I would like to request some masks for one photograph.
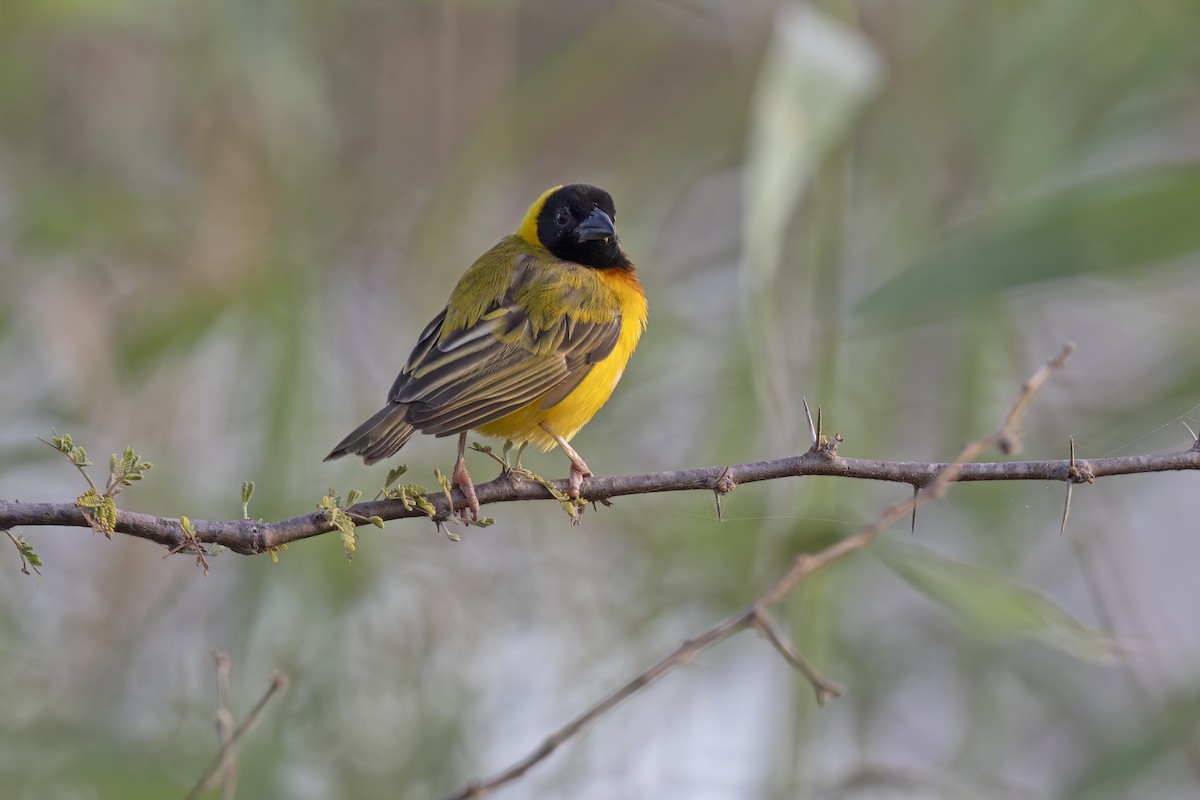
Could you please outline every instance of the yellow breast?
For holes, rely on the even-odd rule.
[[[541,398],[502,418],[481,426],[478,430],[482,434],[510,440],[516,443],[529,442],[547,451],[556,443],[540,426],[544,421],[565,439],[570,440],[608,400],[620,379],[646,325],[647,315],[647,301],[634,271],[621,269],[598,270],[599,277],[617,295],[622,312],[622,324],[617,343],[608,357],[596,364],[579,385],[559,403],[547,409],[540,408]]]

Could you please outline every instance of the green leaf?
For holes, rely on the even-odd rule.
[[[241,494],[242,500],[242,505],[243,519],[249,519],[248,508],[249,503],[254,493],[255,487],[254,481],[243,481]],[[274,558],[277,562],[277,557]]]
[[[76,505],[89,511],[93,522],[93,526],[110,537],[115,530],[117,519],[117,511],[112,497],[100,494],[95,488],[89,488],[85,493],[76,499]]]
[[[327,518],[339,532],[341,541],[347,560],[351,560],[356,550],[357,540],[356,533],[357,523],[346,513],[341,497],[331,488],[318,505],[319,509],[325,511]],[[362,494],[356,490],[351,490],[350,497]]]
[[[1035,589],[993,572],[945,557],[925,548],[889,540],[879,540],[871,551],[908,583],[950,612],[972,632],[985,637],[1024,636],[1034,638],[1081,659],[1100,662],[1111,660],[1114,654],[1114,641],[1110,635],[1087,627],[1050,599]]]
[[[2,530],[1,532],[5,534],[14,544],[17,548],[21,562],[21,572],[26,575],[30,575],[30,566],[35,574],[41,575],[39,567],[43,566],[41,559],[34,550],[31,544],[26,541],[23,536],[19,535],[14,536],[9,530]]]
[[[127,446],[122,454],[113,454],[110,458],[110,478],[104,494],[111,497],[121,492],[123,487],[130,486],[135,482],[144,479],[144,473],[153,467],[152,463],[143,461],[139,455],[135,453],[131,446]]]
[[[90,487],[87,491],[76,499],[76,504],[82,508],[93,509],[97,507],[102,503],[104,498],[101,497],[97,490]]]
[[[855,313],[883,324],[912,323],[967,314],[979,308],[994,306],[998,293],[1026,286],[1096,274],[1125,278],[1143,271],[1177,265],[1200,255],[1200,165],[1183,168],[1159,169],[1109,177],[1082,184],[1005,209],[964,227],[944,246],[908,265],[858,303]]]
[[[836,143],[879,81],[880,62],[869,41],[852,29],[810,6],[784,5],[778,16],[752,101],[746,169],[743,222],[745,241],[745,265],[751,287],[768,291],[781,264],[785,235],[795,207],[822,157]]]
[[[38,438],[66,455],[73,464],[80,468],[92,466],[94,462],[88,461],[86,450],[74,443],[69,433],[60,437],[52,429],[52,440],[47,443],[45,439]]]
[[[408,471],[406,465],[400,465],[388,471],[384,484],[374,499],[387,498],[394,498],[393,486],[400,477]]]

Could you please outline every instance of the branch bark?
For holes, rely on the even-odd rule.
[[[581,495],[589,500],[602,501],[617,497],[662,492],[698,490],[727,494],[734,485],[801,476],[826,476],[900,483],[926,490],[953,465],[952,481],[1070,481],[1078,484],[1099,477],[1183,470],[1200,470],[1200,446],[1194,444],[1190,449],[1173,453],[1102,458],[1069,460],[1015,461],[962,464],[873,460],[842,457],[825,451],[811,451],[792,457],[733,465],[651,473],[600,477],[583,480]],[[326,513],[321,511],[272,522],[192,519],[199,543],[218,545],[244,555],[261,554],[275,547],[336,530]],[[0,500],[0,531],[20,526],[92,527],[81,508],[72,503],[42,503]],[[116,532],[156,542],[167,549],[183,551],[190,544],[178,520],[121,510],[117,516]],[[528,479],[518,482],[504,475],[475,487],[480,505],[553,499],[548,489]],[[364,517],[378,516],[385,520],[427,516],[417,509],[407,510],[398,500],[363,501],[347,509],[348,513]],[[437,509],[436,520],[451,517],[445,493],[437,491],[425,497]],[[455,510],[465,506],[465,499],[456,488],[452,494]],[[552,482],[563,493],[568,488],[566,479]]]

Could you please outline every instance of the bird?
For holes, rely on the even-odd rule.
[[[516,465],[529,443],[547,451],[557,445],[570,461],[568,496],[578,503],[583,478],[592,476],[590,468],[569,442],[611,396],[647,324],[648,303],[635,266],[622,248],[615,226],[616,210],[610,193],[589,184],[552,186],[530,206],[515,233],[505,236],[466,270],[452,291],[445,308],[427,324],[391,388],[384,407],[349,434],[327,455],[325,462],[353,453],[370,465],[392,456],[417,432],[442,437],[458,435],[457,459],[450,478],[467,500],[460,513],[478,521],[479,502],[464,461],[468,430],[519,444]]]

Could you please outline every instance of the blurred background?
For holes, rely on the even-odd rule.
[[[615,195],[620,233],[650,295],[651,325],[613,400],[574,441],[598,475],[735,463],[799,453],[809,446],[800,397],[821,405],[847,456],[942,461],[997,425],[1023,379],[1069,338],[1080,348],[1028,415],[1025,458],[1064,458],[1072,435],[1081,458],[1186,449],[1200,408],[1200,7],[1192,0],[1070,0],[742,2],[703,0],[378,2],[4,0],[0,16],[0,497],[68,502],[85,488],[71,464],[34,438],[69,431],[102,467],[128,443],[156,466],[118,505],[168,517],[237,518],[242,480],[257,481],[250,514],[270,520],[311,511],[329,487],[377,492],[389,465],[320,461],[335,442],[379,406],[416,338],[470,261],[511,230],[540,191],[559,182],[592,181]],[[575,527],[549,502],[489,507],[496,526],[463,529],[458,544],[416,519],[363,530],[351,563],[333,535],[294,544],[278,561],[221,554],[209,574],[145,541],[54,528],[23,531],[44,561],[41,577],[21,575],[16,549],[0,548],[0,792],[8,798],[177,798],[195,782],[216,749],[214,649],[231,654],[234,715],[241,719],[280,667],[293,679],[239,751],[241,797],[446,797],[470,778],[502,769],[623,680],[756,596],[795,556],[853,532],[907,488],[810,477],[739,487],[719,520],[707,493],[625,497]],[[1059,536],[1062,484],[965,485],[871,547],[816,577],[775,610],[780,623],[847,696],[818,709],[809,686],[763,640],[741,633],[639,695],[497,796],[506,798],[1191,797],[1200,778],[1200,515],[1193,472],[1113,478],[1077,488],[1068,535]],[[399,454],[412,480],[430,486],[453,462],[453,441],[417,437]],[[565,459],[555,452],[526,460],[545,476],[565,475]],[[487,480],[494,465],[476,455],[475,479]]]

